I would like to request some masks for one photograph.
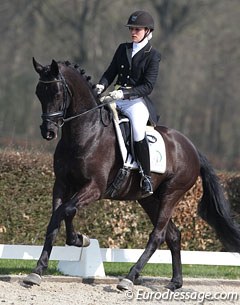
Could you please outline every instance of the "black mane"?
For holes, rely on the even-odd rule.
[[[78,71],[79,74],[83,76],[83,77],[87,82],[90,88],[93,89],[93,93],[94,91],[96,98],[97,96],[97,95],[94,89],[96,88],[96,84],[92,84],[91,79],[92,77],[88,75],[86,75],[86,73],[85,69],[82,69],[79,64],[73,63],[71,63],[71,62],[67,60],[68,61],[60,61],[57,63],[61,64],[66,65],[64,66],[70,67]]]

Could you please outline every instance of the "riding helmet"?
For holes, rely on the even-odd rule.
[[[132,13],[129,18],[127,24],[124,26],[131,27],[142,27],[150,29],[150,31],[153,31],[154,29],[154,21],[152,17],[148,12],[142,11],[137,11],[133,13]]]

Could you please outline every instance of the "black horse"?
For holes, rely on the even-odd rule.
[[[25,283],[40,284],[43,272],[47,267],[53,244],[59,229],[61,221],[65,220],[66,230],[66,244],[80,247],[89,245],[89,239],[84,235],[75,232],[72,223],[77,210],[97,200],[104,198],[110,198],[107,191],[114,181],[117,174],[122,166],[122,161],[113,123],[109,110],[100,103],[89,80],[79,68],[67,62],[59,63],[53,60],[50,65],[42,66],[33,59],[33,65],[40,78],[36,89],[36,93],[42,105],[42,119],[41,132],[44,139],[49,140],[57,138],[58,131],[61,126],[61,138],[57,145],[54,156],[54,163],[55,181],[53,189],[52,215],[47,230],[43,251],[33,272],[24,279]],[[232,219],[229,205],[224,196],[222,189],[215,173],[207,160],[184,135],[175,130],[158,125],[156,129],[162,136],[166,145],[167,161],[167,168],[164,174],[152,174],[154,194],[146,198],[142,198],[140,187],[140,176],[138,171],[132,171],[127,177],[114,199],[119,200],[137,200],[145,211],[154,227],[151,233],[145,250],[139,259],[130,270],[125,279],[121,280],[117,287],[122,290],[130,289],[143,268],[157,248],[166,241],[172,255],[173,276],[167,287],[173,291],[183,285],[180,252],[180,233],[171,219],[175,207],[183,196],[194,184],[200,175],[202,179],[203,195],[198,207],[199,215],[213,227],[227,251],[240,252],[240,228]]]

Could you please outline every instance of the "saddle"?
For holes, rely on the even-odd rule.
[[[117,193],[125,179],[127,178],[131,171],[140,170],[138,163],[135,157],[133,141],[133,135],[131,123],[128,117],[127,117],[117,108],[115,103],[110,103],[109,107],[113,114],[113,119],[117,138],[123,162],[123,167],[119,171],[112,185],[108,188],[107,193],[113,198]],[[166,170],[166,152],[164,140],[159,132],[155,130],[153,126],[146,126],[146,136],[149,147],[150,159],[150,167],[151,171],[159,174],[163,174]]]

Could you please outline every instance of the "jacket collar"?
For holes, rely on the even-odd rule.
[[[132,57],[133,43],[126,43],[126,53],[130,68],[131,68],[132,61]],[[152,48],[151,44],[149,42],[138,52],[137,52],[135,56],[134,57],[134,58],[139,56],[140,55],[146,54],[150,52]]]

